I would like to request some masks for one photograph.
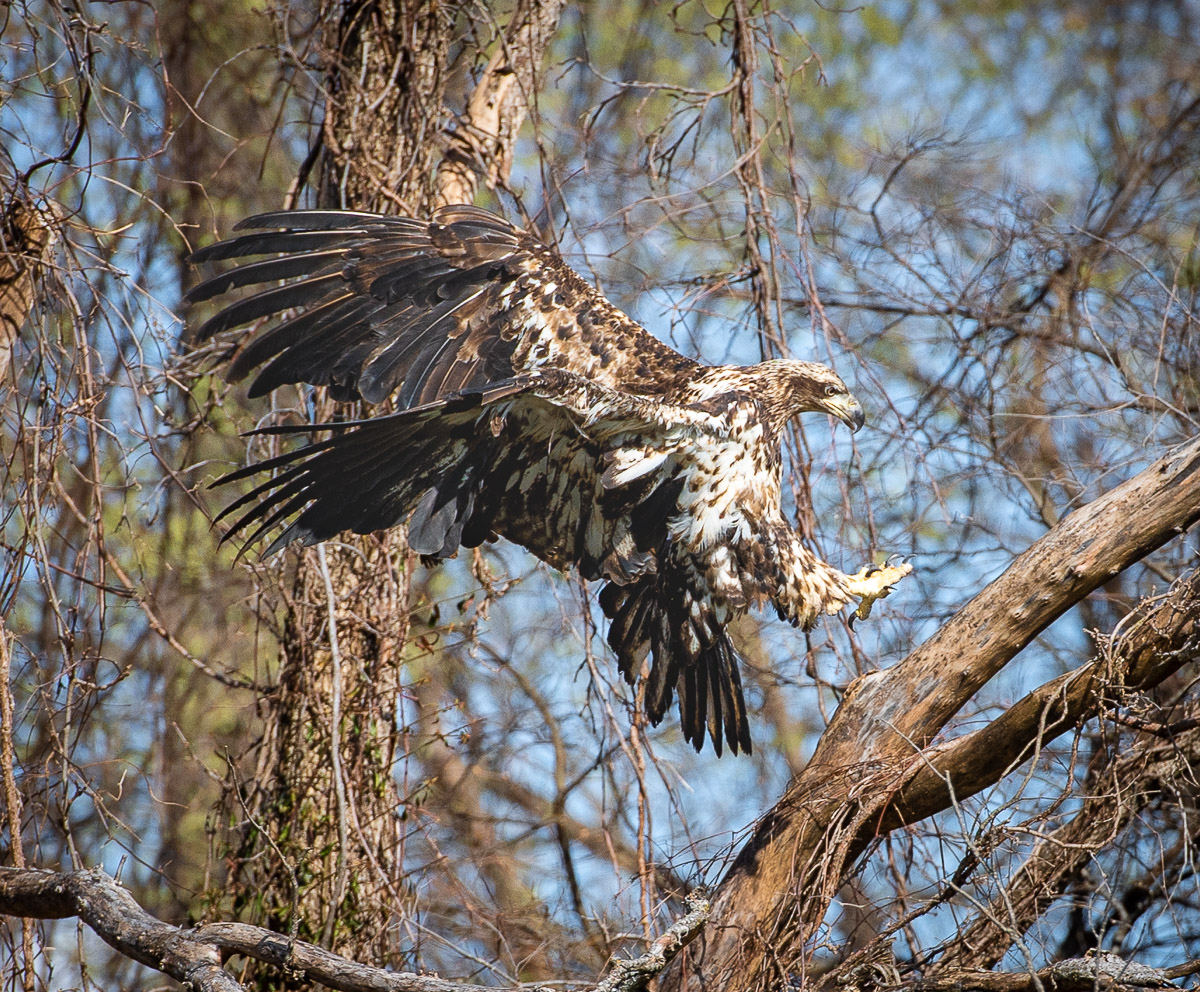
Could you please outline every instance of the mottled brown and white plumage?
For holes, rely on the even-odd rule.
[[[276,284],[225,307],[196,332],[202,340],[266,316],[288,313],[274,325],[239,339],[229,359],[232,379],[258,370],[251,396],[297,381],[330,386],[337,396],[377,403],[392,396],[402,412],[349,424],[326,424],[330,438],[231,474],[223,482],[270,472],[270,476],[222,514],[241,512],[229,534],[249,531],[249,542],[282,525],[267,554],[296,540],[311,545],[349,529],[360,534],[406,523],[412,550],[441,558],[501,535],[524,546],[544,562],[606,583],[599,599],[611,623],[608,639],[629,682],[645,675],[647,716],[658,724],[677,693],[684,736],[699,750],[708,734],[717,752],[751,748],[736,656],[725,627],[750,607],[773,605],[781,617],[805,629],[859,597],[862,615],[909,567],[884,567],[846,576],[806,549],[780,509],[780,443],[786,422],[801,411],[826,412],[858,429],[862,410],[838,377],[824,365],[783,359],[745,367],[699,365],[660,342],[616,308],[531,235],[476,207],[454,206],[439,210],[430,221],[349,212],[303,211],[260,215],[238,226],[260,230],[199,250],[195,262],[271,255],[211,278],[189,294],[194,303],[242,286]]]

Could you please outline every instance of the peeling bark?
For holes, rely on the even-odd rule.
[[[473,203],[481,174],[490,190],[506,182],[512,167],[517,136],[537,91],[537,74],[546,49],[554,34],[566,0],[527,0],[518,5],[496,50],[489,60],[469,99],[466,110],[449,136],[448,146],[437,172],[437,197],[439,204]]]

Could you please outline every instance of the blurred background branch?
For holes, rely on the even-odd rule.
[[[855,680],[909,656],[1036,542],[1199,433],[1200,16],[1184,2],[766,4],[271,2],[199,0],[162,4],[19,0],[0,9],[0,324],[0,544],[7,690],[3,864],[108,871],[160,922],[178,927],[203,918],[264,927],[394,971],[450,973],[477,984],[593,983],[614,955],[639,956],[682,915],[689,890],[716,886],[811,757],[838,709],[874,683]],[[851,440],[810,418],[788,440],[785,507],[820,554],[839,566],[882,552],[914,554],[915,575],[854,632],[834,617],[806,636],[764,615],[737,625],[756,753],[737,762],[691,753],[672,720],[649,728],[607,651],[593,594],[509,545],[491,545],[427,571],[394,533],[327,546],[328,587],[313,553],[237,563],[211,526],[210,480],[268,449],[240,431],[335,413],[320,390],[252,399],[209,373],[231,339],[190,351],[178,302],[193,278],[184,256],[253,212],[299,205],[417,213],[459,195],[522,221],[661,339],[712,364],[786,354],[832,363],[867,407],[868,427]],[[1042,627],[996,631],[1025,645],[937,726],[905,780],[878,791],[880,767],[851,766],[837,786],[860,803],[830,824],[821,865],[790,862],[773,895],[787,905],[815,896],[803,926],[736,935],[768,952],[746,984],[920,986],[985,968],[1024,982],[1096,948],[1160,970],[1200,957],[1194,737],[1198,675],[1188,623],[1198,545],[1185,528]],[[0,930],[7,988],[143,985],[143,967],[70,922],[10,920]],[[293,978],[235,955],[226,967],[245,986],[286,987]],[[659,984],[703,981],[692,944]],[[1111,527],[1142,526],[1132,506]]]

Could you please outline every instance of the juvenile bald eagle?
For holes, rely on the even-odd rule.
[[[749,367],[701,366],[658,341],[581,279],[551,249],[491,213],[464,205],[438,210],[430,221],[339,211],[298,211],[259,215],[237,226],[255,231],[195,252],[196,263],[268,255],[209,279],[188,295],[196,303],[240,286],[270,286],[227,306],[197,330],[201,340],[270,315],[286,316],[237,342],[228,370],[234,381],[257,369],[251,397],[296,381],[329,386],[336,397],[378,403],[392,396],[402,412],[348,424],[326,424],[330,438],[230,474],[222,483],[262,474],[269,476],[221,514],[239,513],[228,536],[248,531],[248,543],[283,525],[266,554],[297,540],[307,546],[348,530],[363,534],[407,522],[410,548],[437,559],[502,535],[551,565],[605,583],[599,601],[611,622],[608,641],[628,682],[646,676],[646,715],[659,724],[677,692],[683,735],[700,751],[707,732],[717,752],[752,748],[736,657],[725,626],[752,606],[774,605],[780,617],[805,629],[859,597],[861,616],[910,568],[892,566],[846,575],[814,556],[783,517],[780,504],[781,436],[789,419],[802,412],[824,412],[858,430],[863,410],[834,371],[818,364],[780,359]]]

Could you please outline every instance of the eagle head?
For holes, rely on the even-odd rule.
[[[825,412],[846,424],[855,432],[863,426],[864,414],[861,406],[838,375],[828,367],[817,363],[786,359],[768,361],[753,367],[756,377],[764,382],[763,398],[770,429],[777,434],[789,420],[801,412]]]

